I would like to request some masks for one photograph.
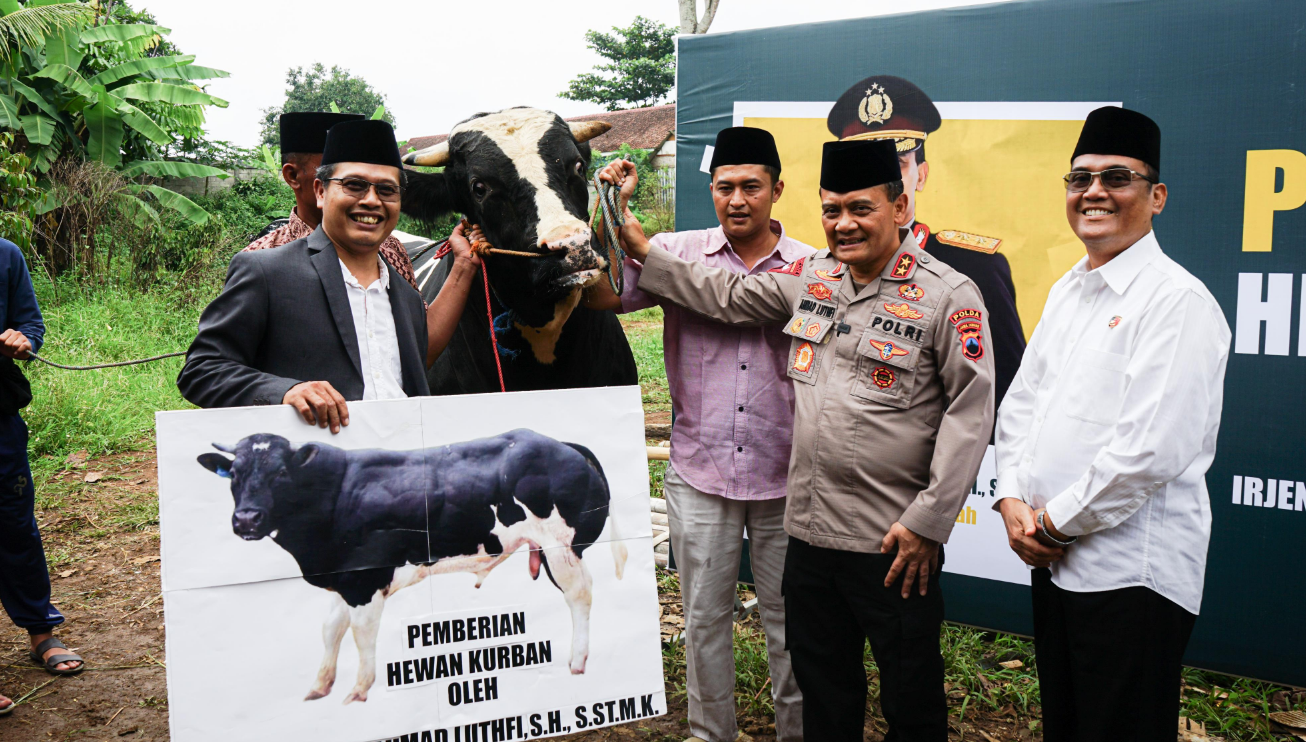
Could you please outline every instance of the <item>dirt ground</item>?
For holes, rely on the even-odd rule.
[[[0,742],[38,742],[46,740],[168,740],[166,665],[159,573],[159,535],[152,508],[158,494],[153,450],[88,461],[77,461],[38,491],[38,516],[52,568],[53,598],[68,620],[56,635],[87,659],[87,669],[79,676],[54,678],[29,661],[26,635],[9,625],[0,636],[0,693],[22,702],[10,716],[0,718]],[[567,740],[649,740],[676,742],[688,735],[685,699],[669,684],[667,690],[669,709],[665,716],[569,736]],[[1038,740],[1012,712],[977,718],[973,706],[965,724],[953,721],[952,740]],[[772,718],[744,714],[740,719],[741,730],[754,741],[770,742],[775,739]],[[664,640],[684,628],[677,594],[662,595]],[[879,741],[887,728],[872,708],[868,709],[865,740]]]

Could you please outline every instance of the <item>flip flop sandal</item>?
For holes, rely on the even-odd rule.
[[[43,666],[46,671],[54,675],[74,675],[80,673],[85,667],[85,660],[74,653],[56,654],[47,659],[43,659],[43,654],[53,648],[68,649],[58,638],[52,637],[45,640],[38,645],[35,651],[30,652],[30,658],[37,664]],[[58,664],[75,661],[79,663],[76,668],[69,670],[63,670],[57,669]]]

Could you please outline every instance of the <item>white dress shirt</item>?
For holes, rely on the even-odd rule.
[[[389,270],[378,254],[377,258],[380,268],[380,277],[365,289],[342,261],[341,268],[350,305],[357,340],[364,385],[363,400],[407,398],[402,383],[402,376],[395,324],[388,293],[389,283]]]
[[[1107,591],[1132,586],[1147,587],[1196,615],[1199,610],[1212,519],[1205,477],[1213,459],[1221,413],[1223,383],[1231,334],[1221,309],[1204,284],[1164,254],[1151,232],[1100,268],[1090,271],[1086,256],[1052,287],[1040,321],[996,419],[997,500],[1018,497],[1034,508],[1046,507],[1051,524],[1063,534],[1080,537],[1051,568],[1054,584],[1073,592]]]

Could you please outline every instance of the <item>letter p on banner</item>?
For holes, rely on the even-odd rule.
[[[1306,204],[1306,154],[1295,150],[1248,150],[1246,167],[1244,225],[1242,252],[1268,252],[1272,250],[1274,212],[1294,210]],[[1283,184],[1281,189],[1277,189],[1278,170],[1283,170]]]

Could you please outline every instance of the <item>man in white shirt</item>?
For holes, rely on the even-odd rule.
[[[1181,660],[1200,606],[1211,519],[1205,476],[1214,456],[1231,333],[1219,306],[1202,283],[1161,251],[1151,225],[1166,203],[1166,185],[1159,183],[1160,129],[1150,118],[1133,111],[1105,106],[1088,116],[1066,177],[1068,221],[1088,254],[1052,287],[1042,316],[997,418],[998,502],[1013,550],[1031,567],[1036,647],[1046,742],[1171,739],[1178,714]]]
[[[323,220],[311,234],[275,249],[240,252],[232,260],[223,292],[201,314],[199,329],[177,383],[185,399],[204,408],[269,404],[291,404],[306,422],[338,431],[349,422],[347,401],[399,398],[429,394],[425,370],[449,341],[480,265],[460,225],[449,240],[454,246],[454,271],[429,309],[416,290],[379,256],[379,251],[398,219],[405,176],[391,126],[383,121],[358,120],[339,123],[330,129],[314,185]]]

